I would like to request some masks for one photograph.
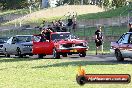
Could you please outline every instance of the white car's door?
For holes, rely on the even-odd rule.
[[[8,42],[4,44],[4,51],[8,53],[11,53],[11,46],[10,46],[12,42],[12,38],[14,37],[12,37],[7,41]]]
[[[10,45],[9,44],[11,51],[10,49],[10,53],[15,54],[17,54],[17,47],[18,45],[16,36],[15,38],[14,36]]]
[[[128,49],[128,56],[132,58],[132,33],[129,38],[129,42]]]
[[[130,34],[124,34],[120,39],[118,42],[119,44],[119,48],[123,57],[128,57],[128,53],[129,51],[128,50],[129,42],[128,42]]]

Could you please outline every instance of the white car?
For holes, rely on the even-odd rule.
[[[117,61],[124,61],[124,58],[132,58],[132,32],[128,32],[126,33],[125,33],[120,37],[118,41],[114,42],[111,42],[111,49],[110,50],[113,55],[114,53],[117,59]]]
[[[10,57],[10,55],[15,55],[21,57],[26,56],[24,55],[28,55],[32,56],[33,55],[32,52],[32,47],[33,43],[32,42],[33,36],[31,35],[18,35],[11,37],[7,42],[3,44],[3,51],[6,56],[6,57]]]

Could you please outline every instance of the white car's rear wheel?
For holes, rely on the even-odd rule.
[[[10,56],[7,51],[5,47],[5,54],[4,52],[5,56],[6,57],[10,57]]]
[[[22,56],[20,48],[17,48],[16,52],[17,50],[17,55],[21,58],[23,58],[23,54]]]

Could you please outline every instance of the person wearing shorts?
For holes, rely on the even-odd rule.
[[[96,56],[97,54],[98,49],[101,45],[102,47],[103,39],[102,30],[100,26],[99,29],[98,28],[95,32],[95,38],[96,50]]]

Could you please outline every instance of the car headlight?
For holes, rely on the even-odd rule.
[[[59,48],[63,48],[63,45],[61,44],[60,43]]]
[[[87,46],[86,47],[89,45],[87,44],[89,43],[85,42],[84,41],[83,46]]]

